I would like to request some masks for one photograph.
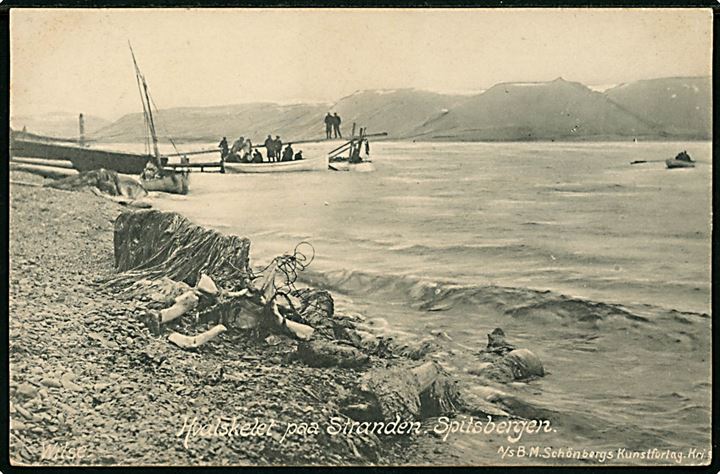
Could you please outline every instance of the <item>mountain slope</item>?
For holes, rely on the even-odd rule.
[[[338,101],[331,109],[337,111],[343,120],[343,133],[349,133],[353,122],[367,129],[368,133],[387,131],[389,136],[398,139],[406,138],[415,135],[418,129],[441,117],[462,100],[462,96],[445,95],[436,93],[411,89],[401,89],[397,90],[383,90],[359,91]]]
[[[176,140],[185,141],[219,141],[223,135],[231,142],[241,136],[255,140],[264,140],[267,134],[279,135],[286,139],[293,139],[324,136],[324,130],[322,121],[327,105],[281,105],[269,103],[252,103],[228,106],[208,107],[176,108],[161,110],[155,114],[158,135],[165,139],[169,136]],[[135,142],[144,140],[144,125],[142,113],[126,115],[94,134],[93,138],[100,141],[121,142]]]
[[[692,138],[710,139],[712,131],[712,82],[710,77],[679,77],[644,80],[618,86],[606,91],[606,96],[625,109],[645,119],[656,123],[670,134]]]
[[[570,82],[559,78],[552,82],[540,83],[505,83],[494,86],[483,93],[466,99],[437,121],[418,130],[418,138],[431,139],[487,140],[522,140],[575,139],[647,136],[662,135],[662,130],[652,123],[624,110],[601,93],[593,91],[580,83]]]

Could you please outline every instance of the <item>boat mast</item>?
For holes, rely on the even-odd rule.
[[[84,117],[83,113],[79,113],[79,140],[80,146],[85,146],[85,132]]]
[[[143,120],[144,130],[145,146],[145,150],[146,154],[150,155],[150,136],[148,120],[147,113],[147,109],[143,95],[142,87],[140,79],[136,68],[136,81],[139,93],[141,98],[141,102],[143,109]]]
[[[162,169],[161,159],[158,146],[158,141],[153,117],[147,83],[138,66],[131,44],[128,41],[130,49],[136,73],[136,79],[138,80],[138,84],[142,83],[141,98],[143,107],[143,111],[149,132],[153,143],[154,159],[155,164],[158,169]]]

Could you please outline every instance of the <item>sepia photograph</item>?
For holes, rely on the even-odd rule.
[[[706,466],[712,463],[712,72],[713,10],[704,8],[11,8],[10,12],[9,275],[9,461],[11,466]]]

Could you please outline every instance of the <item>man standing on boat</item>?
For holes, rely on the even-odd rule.
[[[218,146],[221,150],[221,160],[222,160],[227,156],[229,151],[228,144],[226,137],[223,137],[221,141]]]
[[[271,136],[269,134],[264,142],[264,145],[266,149],[267,159],[268,157],[268,162],[272,162],[275,161],[275,143]]]
[[[282,148],[283,144],[279,136],[276,135],[275,138],[274,142],[275,152],[275,156],[277,161],[280,161],[282,157],[281,155],[282,153]]]
[[[326,139],[330,139],[331,138],[334,120],[333,116],[328,112],[324,119],[326,132]]]
[[[340,129],[341,119],[337,113],[336,111],[333,116],[333,122],[334,134],[335,138],[342,138],[342,135]]]

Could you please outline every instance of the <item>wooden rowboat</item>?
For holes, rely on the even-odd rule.
[[[317,156],[319,157],[307,158],[301,160],[281,162],[245,163],[231,163],[225,162],[224,167],[226,173],[277,173],[292,172],[315,171],[328,171],[328,160],[326,156]]]

